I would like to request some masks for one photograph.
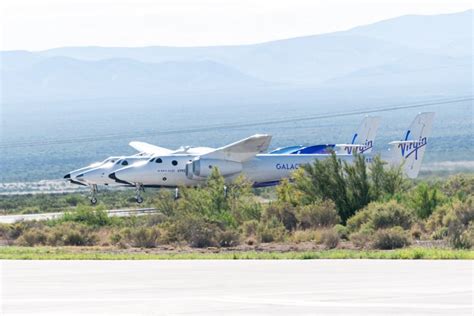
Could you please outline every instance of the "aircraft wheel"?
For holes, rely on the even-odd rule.
[[[94,197],[95,198],[91,198],[90,201],[92,205],[95,205],[97,203],[97,199]]]
[[[143,202],[143,198],[141,197],[137,197],[136,200],[137,203],[140,204]]]

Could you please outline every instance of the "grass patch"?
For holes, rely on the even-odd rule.
[[[8,246],[4,247],[0,247],[0,259],[21,260],[252,260],[256,259],[263,260],[282,260],[321,259],[431,259],[474,259],[474,251],[468,250],[413,248],[390,250],[354,250],[338,249],[319,251],[295,252],[258,252],[254,251],[238,252],[226,251],[214,253],[208,252],[166,253],[156,253],[143,251],[137,252],[117,252],[105,251],[99,248],[89,247],[77,248],[79,247],[19,247]]]

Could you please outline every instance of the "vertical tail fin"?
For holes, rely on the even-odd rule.
[[[370,153],[372,150],[378,128],[380,124],[380,117],[370,116],[366,116],[361,123],[357,132],[353,136],[351,142],[352,145],[359,144],[363,144],[366,146],[360,150],[361,153]]]
[[[355,134],[353,134],[350,144],[338,144],[334,145],[337,154],[348,154],[350,155],[354,153],[367,154],[371,152],[374,144],[376,133],[378,129],[380,122],[380,117],[368,116],[363,119],[359,127],[359,128]]]
[[[391,146],[390,151],[392,152],[391,156],[392,160],[391,163],[397,165],[403,163],[403,169],[406,175],[410,178],[416,178],[418,175],[426,148],[427,140],[431,133],[432,125],[435,113],[433,112],[425,112],[417,115],[409,127],[405,132],[401,141],[394,141],[389,143]]]

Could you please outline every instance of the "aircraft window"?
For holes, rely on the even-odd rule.
[[[162,159],[161,158],[157,158],[155,162],[158,163],[162,163]]]
[[[162,180],[165,181],[168,179],[165,177],[163,177]]]
[[[173,166],[175,166],[179,163],[175,160],[173,160],[172,163]]]
[[[116,163],[116,165],[120,164],[121,160],[118,160]]]
[[[152,162],[156,159],[154,158],[153,158],[149,161]]]
[[[120,164],[123,166],[127,166],[128,164],[129,163],[125,160]]]

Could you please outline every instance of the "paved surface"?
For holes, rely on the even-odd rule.
[[[473,261],[396,261],[374,260],[234,261],[211,261],[2,261],[1,263],[0,315],[28,314],[43,315],[101,314],[124,315],[178,315],[187,314],[210,315],[259,314],[286,315],[302,314],[335,315],[384,315],[388,314],[407,315],[472,315],[473,277]]]
[[[0,223],[4,223],[9,224],[22,221],[45,220],[57,218],[63,216],[65,212],[56,212],[52,213],[27,214],[4,215],[0,216]],[[129,216],[133,215],[137,216],[154,213],[158,211],[154,208],[141,208],[139,209],[115,209],[106,211],[109,216]]]

